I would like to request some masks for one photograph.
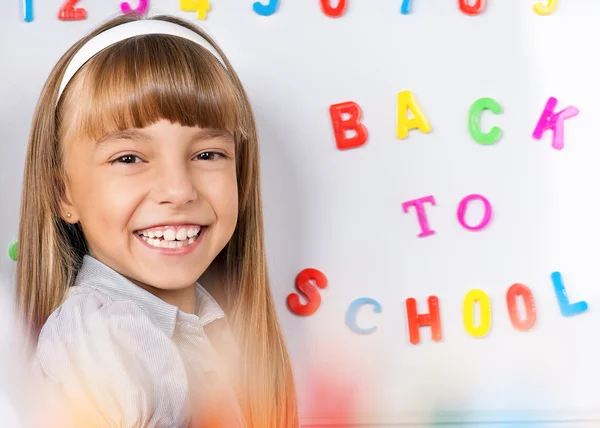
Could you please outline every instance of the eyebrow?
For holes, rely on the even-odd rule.
[[[126,129],[112,132],[103,137],[95,143],[97,147],[110,140],[133,140],[150,142],[152,139],[147,133],[137,129]],[[234,142],[234,138],[231,132],[225,130],[213,128],[202,128],[194,133],[191,139],[193,141],[200,140],[217,139],[217,138],[225,140],[232,143]]]

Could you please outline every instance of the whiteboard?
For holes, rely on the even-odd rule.
[[[300,399],[300,412],[307,427],[350,420],[361,426],[406,426],[441,423],[474,426],[504,426],[517,421],[550,427],[569,420],[568,426],[597,426],[600,416],[598,339],[600,293],[598,267],[600,229],[598,196],[600,145],[596,140],[600,67],[594,41],[600,40],[600,3],[591,0],[561,1],[554,13],[544,17],[533,12],[534,1],[490,0],[479,16],[462,14],[455,0],[431,2],[413,0],[409,14],[400,14],[401,0],[350,1],[342,18],[325,17],[317,1],[281,0],[277,12],[269,17],[253,13],[251,1],[211,1],[213,7],[201,25],[219,42],[239,74],[255,109],[260,137],[267,252],[273,291],[292,358]],[[119,12],[119,1],[79,1],[89,15],[85,21],[62,22],[56,17],[62,1],[34,1],[34,21],[25,23],[19,1],[5,3],[0,26],[2,67],[0,83],[0,192],[2,199],[0,247],[6,249],[16,237],[24,157],[30,121],[45,78],[62,53],[95,25]],[[337,149],[328,107],[348,100],[359,104],[369,138],[363,146],[348,150]],[[291,313],[286,304],[297,274],[307,268],[319,269],[329,280],[317,312],[305,318]],[[431,294],[438,297],[443,340],[432,342],[430,329],[420,328],[421,343],[410,344],[405,299],[415,298],[422,313]],[[484,338],[470,337],[463,324],[463,300],[471,289],[484,290],[491,302],[492,328]],[[558,110],[575,105],[580,114],[565,121],[563,150],[553,149],[551,131],[538,140],[531,136],[549,97],[558,98]],[[510,322],[506,301],[507,289],[516,282],[528,286],[535,299],[537,320],[530,332],[517,331]],[[476,144],[468,130],[468,110],[475,100],[491,97],[502,106],[502,114],[482,113],[481,128],[501,127],[502,137],[495,145]],[[406,139],[397,139],[398,93],[409,89],[432,127],[428,134],[412,129]],[[486,196],[493,210],[490,224],[479,232],[468,231],[458,223],[457,207],[471,193]],[[586,301],[588,310],[569,317],[562,316],[550,274],[560,272],[571,303]],[[362,328],[378,327],[372,334],[356,334],[344,322],[350,303],[361,297],[375,299],[381,306],[380,314],[364,305],[355,319]],[[422,238],[414,208],[405,214],[402,203],[432,194],[436,207],[426,206],[427,219],[435,234]],[[196,21],[195,13],[180,11],[178,0],[153,0],[152,14],[170,13]],[[0,274],[13,278],[16,265],[5,253],[0,259]],[[465,221],[475,225],[482,217],[481,204],[470,204]],[[315,392],[316,375],[327,374],[328,388]]]

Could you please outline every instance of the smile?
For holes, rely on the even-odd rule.
[[[203,229],[203,227],[198,225],[183,225],[181,226],[162,226],[145,229],[134,232],[139,238],[152,247],[170,249],[186,247],[194,243],[199,236]]]

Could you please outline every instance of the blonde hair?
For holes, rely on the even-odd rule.
[[[60,216],[60,203],[65,196],[65,172],[61,142],[65,135],[81,135],[97,139],[116,129],[141,128],[163,119],[189,126],[209,127],[230,130],[235,137],[239,206],[238,223],[230,241],[208,269],[219,278],[218,300],[226,312],[240,355],[238,394],[248,427],[259,428],[298,427],[298,419],[295,389],[287,348],[279,325],[268,278],[265,253],[257,131],[251,107],[241,83],[226,57],[208,35],[184,20],[166,15],[144,18],[131,14],[114,18],[97,28],[69,49],[56,64],[43,89],[34,115],[25,164],[18,240],[19,250],[17,265],[17,304],[20,323],[35,343],[47,318],[61,303],[75,278],[88,247],[80,226],[64,222]],[[225,60],[227,70],[207,51],[193,42],[167,35],[146,35],[124,40],[102,51],[85,64],[71,81],[57,104],[57,95],[61,79],[71,58],[86,41],[109,28],[137,19],[155,19],[173,22],[189,28],[206,38]]]

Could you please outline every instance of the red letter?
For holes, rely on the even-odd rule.
[[[319,288],[325,288],[327,285],[327,278],[323,273],[315,269],[309,269],[305,269],[299,273],[296,279],[296,287],[308,300],[304,306],[300,301],[300,297],[295,293],[291,293],[288,297],[287,302],[290,309],[297,315],[308,316],[314,314],[320,306],[321,298],[319,291],[313,285],[310,281],[313,280]]]
[[[535,302],[532,293],[528,287],[517,282],[510,287],[507,293],[507,305],[511,322],[516,329],[522,331],[528,331],[535,325],[536,319],[536,313]],[[522,296],[525,306],[525,313],[526,317],[523,321],[519,314],[516,300],[518,296]]]
[[[475,0],[473,6],[469,5],[469,0],[459,0],[459,6],[462,12],[469,15],[477,15],[481,13],[484,9],[486,4],[486,0]]]
[[[417,307],[415,298],[410,298],[406,300],[407,315],[408,321],[410,340],[411,344],[417,344],[420,342],[419,327],[424,326],[431,326],[432,336],[432,340],[438,342],[442,340],[442,336],[438,298],[435,296],[429,296],[428,301],[429,313],[423,314],[417,314]]]
[[[324,13],[329,17],[335,18],[339,17],[343,15],[345,11],[347,3],[347,0],[339,0],[338,7],[332,7],[330,3],[333,0],[320,0],[321,7]]]
[[[87,11],[83,8],[75,8],[75,4],[79,1],[77,0],[66,0],[61,7],[58,14],[58,18],[61,20],[82,20],[87,18]]]
[[[410,201],[404,202],[402,205],[405,214],[407,213],[409,208],[414,205],[417,213],[419,223],[421,228],[421,232],[417,237],[425,237],[433,234],[436,232],[429,228],[429,226],[424,207],[424,203],[428,202],[435,206],[435,202],[434,198],[432,195],[425,197]]]
[[[336,104],[330,106],[330,114],[333,126],[337,146],[340,150],[358,147],[364,145],[368,137],[368,133],[366,128],[360,121],[362,112],[358,104],[351,102]],[[355,131],[356,135],[347,138],[344,131],[351,130]],[[350,115],[350,119],[343,120],[342,116],[344,113]]]

